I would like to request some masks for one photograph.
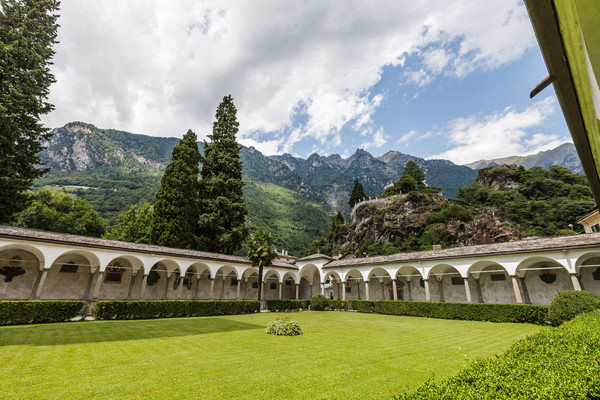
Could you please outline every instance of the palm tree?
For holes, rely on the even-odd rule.
[[[258,301],[261,302],[261,292],[262,286],[263,268],[271,266],[273,261],[277,256],[277,252],[273,245],[274,239],[273,235],[271,233],[260,230],[251,235],[247,242],[247,246],[248,250],[247,257],[252,263],[252,266],[258,267]]]

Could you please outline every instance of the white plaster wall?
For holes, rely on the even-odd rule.
[[[444,294],[445,302],[463,302],[461,303],[467,302],[466,294],[464,284],[457,285],[453,285],[451,279],[454,276],[450,275],[444,275],[442,279]]]
[[[295,283],[292,281],[287,281],[287,280],[283,282],[283,286],[282,293],[283,299],[295,299]],[[289,285],[286,283],[289,282]]]
[[[426,301],[426,297],[425,288],[421,287],[420,282],[420,278],[413,277],[409,282],[404,278],[401,280],[405,283],[404,290],[404,299],[409,301],[409,284],[410,286],[410,294],[412,294],[412,301]]]
[[[505,304],[515,304],[516,300],[512,283],[512,278],[505,273],[505,281],[491,281],[491,273],[481,273],[479,281],[481,287],[482,295],[484,303]],[[476,289],[476,284],[474,279],[470,276],[469,281],[473,302],[478,302],[478,295]]]
[[[15,300],[29,299],[29,297],[40,268],[40,264],[36,257],[30,253],[19,250],[8,250],[0,253],[0,267],[11,265],[9,260],[13,257],[18,256],[23,260],[17,265],[25,270],[25,274],[13,277],[11,282],[5,282],[5,276],[0,274],[0,299]]]
[[[210,291],[210,279],[208,279],[208,275],[204,274],[200,278],[197,282],[198,286],[199,284],[198,291],[198,299],[208,300],[209,299]]]
[[[154,300],[163,299],[167,278],[166,271],[162,270],[158,271],[160,277],[157,282],[152,285],[146,285],[146,289],[145,291],[143,300]]]
[[[561,291],[570,290],[574,290],[569,274],[564,270],[560,269],[551,269],[551,273],[556,274],[556,280],[550,284],[543,282],[539,277],[542,271],[527,271],[525,274],[525,282],[529,295],[532,304],[549,305],[554,296]]]
[[[47,277],[40,295],[40,299],[82,299],[90,274],[90,267],[81,264],[89,264],[86,259],[77,255],[73,255],[66,259],[62,259],[58,262],[53,264],[48,271]],[[68,261],[72,261],[79,265],[78,269],[76,273],[70,273],[60,272],[60,266]],[[90,294],[93,289],[95,282],[93,282]]]
[[[580,268],[580,275],[582,290],[586,290],[595,294],[600,295],[600,280],[594,280],[592,273],[595,271],[597,267],[586,267],[584,266]]]

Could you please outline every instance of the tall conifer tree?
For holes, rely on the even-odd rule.
[[[189,130],[174,148],[172,154],[172,160],[167,166],[161,180],[161,185],[157,193],[153,216],[151,232],[151,240],[153,244],[177,248],[198,249],[197,225],[198,215],[198,198],[199,188],[198,181],[200,154],[195,133]]]
[[[52,0],[24,1],[19,0],[0,0],[0,192],[0,223],[8,221],[13,214],[25,208],[27,196],[25,192],[30,188],[34,179],[44,174],[47,170],[36,168],[41,162],[37,155],[42,149],[41,141],[50,140],[51,134],[40,122],[40,116],[46,114],[55,108],[48,102],[49,88],[55,80],[50,70],[51,60],[54,54],[52,47],[56,40],[59,2]]]
[[[209,135],[210,143],[204,142],[204,155],[202,159],[202,165],[200,185],[200,198],[199,202],[200,216],[198,221],[200,238],[200,249],[207,251],[231,254],[240,248],[248,233],[245,221],[248,211],[243,195],[242,164],[239,155],[241,147],[235,140],[239,125],[236,118],[237,111],[233,103],[231,95],[224,97],[216,112],[216,120],[213,125],[213,134]]]
[[[366,198],[366,193],[365,195],[364,189],[362,185],[358,180],[359,179],[355,179],[354,184],[348,203],[351,208],[357,203],[361,201]]]

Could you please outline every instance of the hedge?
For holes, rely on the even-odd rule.
[[[509,304],[463,303],[424,302],[406,301],[377,301],[351,300],[351,307],[360,312],[437,318],[500,322],[511,322],[543,324],[548,320],[548,307],[537,305]]]
[[[286,311],[309,310],[310,300],[283,300],[266,300],[266,306],[267,310],[274,312],[279,311]]]
[[[165,300],[163,301],[98,301],[92,310],[92,314],[94,318],[99,320],[116,319],[139,319],[162,318],[187,317],[242,314],[259,312],[259,302],[255,300],[217,301]]]
[[[399,400],[432,399],[565,399],[600,399],[600,309],[592,312],[580,315],[557,328],[550,328],[518,342],[502,355],[475,362],[456,375],[438,384],[429,382],[409,394],[403,394],[394,398]]]
[[[83,301],[37,301],[0,301],[0,325],[10,325],[36,323],[64,322],[81,315],[87,308],[87,303]]]
[[[550,304],[548,314],[550,322],[554,325],[559,325],[565,321],[569,320],[582,313],[591,311],[600,308],[600,297],[588,291],[564,291],[557,293]]]

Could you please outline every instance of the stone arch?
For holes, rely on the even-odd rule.
[[[191,279],[191,283],[188,281],[186,286],[182,289],[182,298],[187,299],[201,299],[208,300],[210,295],[211,277],[211,269],[207,264],[200,262],[194,262],[187,267],[185,271],[185,279]],[[184,280],[184,286],[186,283]]]
[[[341,300],[342,298],[342,283],[341,285],[342,280],[338,272],[334,271],[329,271],[324,275],[325,289],[325,296],[330,299]]]
[[[160,299],[164,299],[168,296],[169,266],[163,261],[158,261],[152,265],[148,273],[145,292],[142,299],[156,300]]]
[[[289,271],[285,272],[282,278],[282,299],[295,299],[296,295],[296,277],[294,273]]]
[[[517,302],[512,284],[512,280],[506,268],[497,262],[490,260],[480,260],[471,265],[468,270],[469,278],[469,284],[471,291],[473,302],[503,304],[509,304]]]
[[[375,301],[380,300],[393,300],[392,278],[390,274],[386,269],[379,267],[375,267],[369,271],[367,279],[369,290],[369,300]],[[366,297],[366,287],[365,289],[365,299]]]
[[[248,267],[243,271],[242,276],[241,282],[240,297],[243,299],[252,299],[256,300],[258,295],[258,284],[259,286],[258,277],[258,269],[253,267]]]
[[[98,256],[91,251],[77,249],[64,252],[57,256],[50,264],[46,266],[48,269],[46,278],[40,291],[39,299],[89,299],[91,296],[92,287],[94,283],[94,276],[101,266]]]
[[[264,289],[262,299],[267,300],[275,299],[279,299],[279,291],[281,286],[280,279],[280,275],[279,271],[272,269],[267,269],[263,277],[263,287]]]
[[[33,246],[27,245],[14,244],[0,247],[0,299],[15,300],[29,299],[34,293],[36,284],[41,278],[44,257],[43,253]]]
[[[129,255],[121,255],[110,260],[105,267],[100,290],[98,294],[98,298],[111,300],[118,299],[131,299],[135,293],[139,293],[142,284],[144,272],[144,267],[143,263],[139,258]]]
[[[300,299],[309,299],[315,294],[320,293],[320,284],[321,282],[319,269],[313,264],[308,264],[303,266],[299,273],[299,295]]]
[[[344,274],[342,279],[345,283],[345,300],[352,300],[356,299],[360,300],[364,300],[366,294],[363,275],[358,269],[353,269],[348,271]]]
[[[447,264],[438,264],[431,268],[428,275],[428,281],[431,299],[432,301],[449,302],[468,302],[463,278],[458,269],[451,265]]]
[[[237,294],[238,276],[237,270],[232,265],[223,265],[216,271],[214,279],[213,299],[228,300],[236,299]]]
[[[560,261],[541,256],[533,256],[525,259],[517,266],[516,273],[519,279],[525,302],[533,304],[549,305],[552,299],[558,292],[568,290],[573,290],[573,286],[567,268]]]
[[[397,281],[397,286],[402,285],[402,294],[403,298],[398,297],[399,300],[418,301],[426,301],[426,296],[425,285],[421,271],[417,267],[406,265],[399,268],[394,275]]]
[[[580,284],[582,290],[587,290],[600,296],[600,251],[595,251],[586,253],[580,256],[575,263],[575,267]]]

